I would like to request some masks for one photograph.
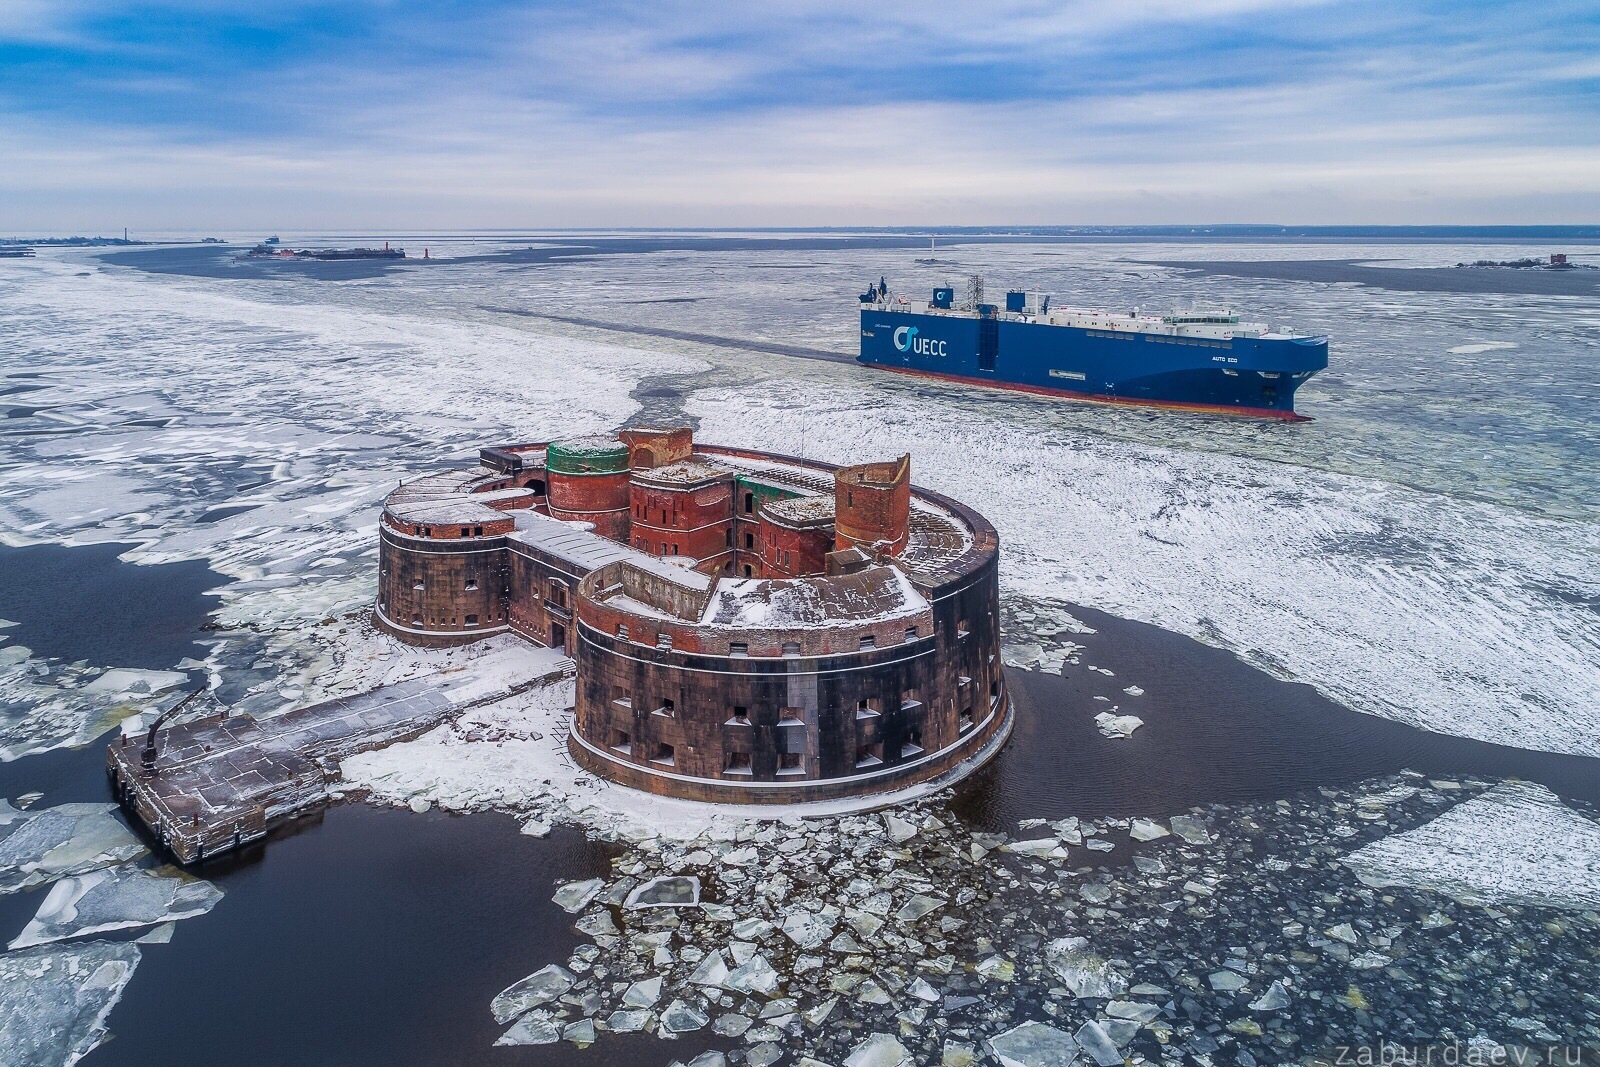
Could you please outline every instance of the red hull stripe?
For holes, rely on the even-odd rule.
[[[886,364],[866,363],[865,366],[913,376],[931,378],[992,389],[1014,391],[1080,402],[1150,408],[1197,413],[1272,419],[1289,422],[1312,421],[1312,417],[1275,409],[1205,404],[1191,404],[1169,401],[1103,396],[1066,390],[987,380],[958,375],[891,366]]]

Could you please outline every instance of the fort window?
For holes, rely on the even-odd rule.
[[[747,706],[733,706],[731,709],[731,717],[725,725],[729,725],[746,726],[750,725]]]
[[[747,752],[729,752],[726,756],[725,772],[732,774],[752,774],[751,754]]]
[[[914,757],[923,753],[924,749],[922,745],[922,732],[920,726],[913,726],[907,730],[906,737],[900,748],[900,754],[902,758]]]
[[[476,591],[479,587],[477,580],[470,577],[465,580],[465,589],[469,591]]]
[[[413,589],[419,591],[424,590],[424,583],[420,580],[418,580],[413,583]]]
[[[747,550],[755,548],[755,538],[754,534],[746,532],[744,536],[744,545]]]
[[[782,654],[785,656],[797,656],[801,654],[801,648],[799,642],[785,642],[782,646]]]
[[[548,601],[552,606],[566,607],[566,586],[558,580],[552,579],[549,586]]]
[[[752,577],[754,573],[752,565],[748,564],[742,565],[743,576],[747,578]]]
[[[959,721],[959,732],[965,732],[973,728],[975,724],[972,708],[970,706],[963,709],[960,714]]]
[[[787,728],[804,727],[804,709],[791,707],[781,709],[778,726]]]
[[[739,642],[730,643],[729,650],[730,657],[744,657],[748,656],[748,644]]]
[[[880,711],[874,706],[876,702],[868,699],[863,699],[858,701],[856,715],[857,720],[879,717]]]
[[[631,737],[628,731],[615,728],[612,732],[611,748],[625,754],[631,754]]]
[[[864,650],[875,648],[875,637],[872,635],[865,635],[860,638],[860,648]]]
[[[744,513],[749,514],[754,514],[754,496],[753,492],[747,492],[744,494],[743,509]]]
[[[679,554],[679,546],[676,542],[671,545],[671,554],[675,556]]]
[[[673,700],[664,698],[659,706],[655,710],[653,714],[665,717],[675,717],[675,705]]]
[[[624,688],[620,686],[612,686],[612,703],[620,708],[631,709],[632,705],[631,698]]]
[[[853,492],[847,490],[847,508],[853,508]]]
[[[957,634],[958,638],[966,638],[970,633],[970,626],[967,621],[962,620],[957,622]]]
[[[459,536],[464,538],[470,536],[471,532],[469,527],[461,527]]]
[[[651,762],[666,766],[675,766],[675,750],[673,745],[659,741],[655,746],[651,758]]]
[[[779,756],[778,773],[788,775],[804,774],[804,754],[799,752],[780,752]]]
[[[863,768],[881,765],[883,761],[882,756],[882,743],[862,745],[857,747],[855,764],[857,768]]]
[[[919,698],[917,690],[913,689],[908,689],[902,693],[901,707],[902,711],[906,713],[920,712],[923,706]]]
[[[673,640],[671,635],[666,633],[658,633],[657,638],[657,649],[671,649],[673,646]]]
[[[423,617],[419,614],[413,613],[411,622],[415,626],[421,626],[424,621]]]
[[[616,635],[618,638],[626,640],[629,636],[629,627],[625,624],[618,624],[616,628]]]
[[[482,536],[483,532],[483,527],[480,525],[475,525],[473,528],[473,536]]]
[[[907,642],[915,641],[919,635],[918,627],[913,626],[907,628],[904,635]]]
[[[476,614],[467,614],[465,617],[465,625],[471,626],[475,626],[479,624],[479,616]]]

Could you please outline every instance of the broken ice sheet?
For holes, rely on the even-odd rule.
[[[576,980],[570,972],[558,965],[551,964],[515,983],[496,996],[491,1005],[491,1010],[497,1023],[503,1024],[531,1009],[555,1000],[572,988]]]
[[[170,867],[153,871],[134,869],[99,870],[62,879],[50,891],[35,916],[9,946],[12,950],[89,934],[158,924],[205,914],[222,898],[222,892],[209,882],[192,878]]]
[[[147,850],[127,827],[111,814],[117,807],[112,804],[67,804],[30,813],[12,812],[9,817],[0,811],[0,893],[14,892],[69,875],[76,875],[119,864],[141,855]]]
[[[64,947],[33,948],[0,956],[0,1063],[68,1067],[99,1045],[105,1036],[104,1019],[114,1007],[140,959],[140,948],[128,943],[94,942]]]
[[[1565,806],[1549,789],[1532,783],[1505,782],[1451,809],[1424,826],[1373,842],[1343,860],[1365,884],[1376,886],[1404,885],[1443,893],[1467,903],[1510,903],[1578,910],[1600,908],[1600,824]]]
[[[1046,1064],[1071,1064],[1078,1054],[1078,1043],[1070,1034],[1041,1023],[1029,1021],[988,1039],[987,1045],[994,1058],[1004,1067],[1035,1067]]]

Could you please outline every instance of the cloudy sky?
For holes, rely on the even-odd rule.
[[[1600,215],[1600,3],[1382,0],[988,0],[533,2],[394,0],[0,0],[0,232],[142,228],[361,228],[1205,223],[1594,223]]]

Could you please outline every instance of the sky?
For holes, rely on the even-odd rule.
[[[1600,3],[1384,0],[1060,0],[779,2],[431,2],[427,0],[0,0],[0,233],[176,229],[321,229],[1202,224],[1550,224],[1600,221]]]

